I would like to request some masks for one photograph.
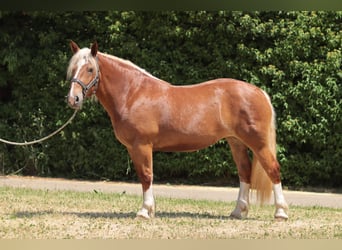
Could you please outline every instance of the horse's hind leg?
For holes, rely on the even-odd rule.
[[[266,147],[265,147],[253,153],[255,153],[259,161],[270,178],[273,184],[274,199],[275,203],[276,209],[274,217],[277,219],[282,219],[287,220],[288,216],[286,213],[287,209],[288,211],[288,206],[286,202],[283,194],[281,182],[280,177],[280,166],[273,152]]]
[[[237,139],[233,138],[226,138],[230,146],[234,161],[235,161],[238,171],[240,182],[240,187],[236,206],[230,215],[232,218],[236,218],[240,219],[242,218],[246,218],[248,214],[249,204],[249,192],[250,188],[251,170],[251,162],[248,155],[247,147],[241,142]]]

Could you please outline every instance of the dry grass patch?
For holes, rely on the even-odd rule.
[[[234,203],[177,199],[172,199],[157,197],[157,211],[155,219],[148,221],[135,219],[135,213],[141,204],[141,197],[122,194],[108,194],[96,192],[83,192],[36,190],[20,188],[0,187],[0,194],[1,199],[0,208],[0,238],[5,239],[64,239],[68,238],[77,239],[92,238],[109,239],[188,239],[253,238],[251,239],[282,238],[311,239],[342,239],[342,209],[335,209],[316,207],[291,207],[290,220],[286,222],[277,222],[273,220],[274,207],[270,206],[260,207],[252,206],[250,212],[250,218],[246,220],[232,220],[228,218],[229,212],[234,208]]]

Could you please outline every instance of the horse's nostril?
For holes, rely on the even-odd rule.
[[[75,103],[78,103],[79,101],[79,97],[77,95],[75,98]]]

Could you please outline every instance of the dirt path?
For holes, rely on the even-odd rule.
[[[52,178],[25,177],[13,176],[0,176],[0,186],[21,187],[37,189],[60,190],[70,190],[84,192],[92,192],[95,190],[99,192],[114,193],[122,193],[142,195],[140,184],[125,183],[123,182],[80,181]],[[175,198],[190,199],[202,199],[222,201],[235,201],[238,193],[238,188],[224,187],[191,186],[179,185],[163,185],[155,184],[154,187],[155,197],[159,196]],[[283,191],[289,205],[310,206],[318,206],[338,208],[342,208],[342,194],[305,192],[289,191]]]

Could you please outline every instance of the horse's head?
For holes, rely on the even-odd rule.
[[[86,48],[80,49],[78,45],[75,42],[71,41],[70,44],[71,49],[74,54],[70,61],[67,72],[67,78],[70,80],[71,84],[70,90],[67,97],[67,101],[70,107],[74,109],[80,109],[85,98],[95,93],[99,79],[99,69],[96,54],[97,56],[98,47],[97,42],[93,43],[90,49]]]

